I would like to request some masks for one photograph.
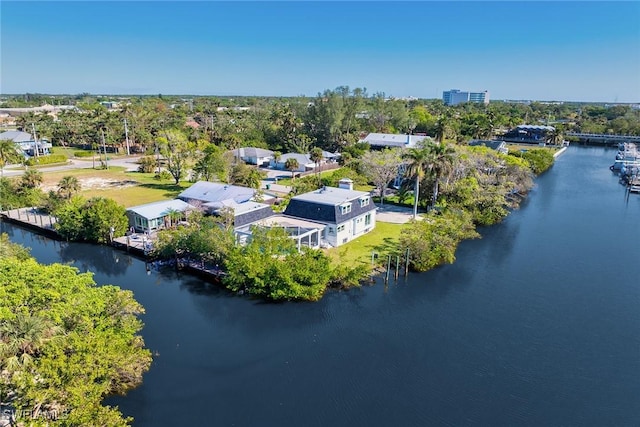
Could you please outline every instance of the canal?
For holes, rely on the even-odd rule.
[[[93,271],[97,282],[115,284],[132,291],[145,308],[143,338],[156,357],[140,388],[108,401],[135,419],[134,426],[254,426],[258,425],[309,426],[440,426],[538,426],[543,425],[640,426],[640,196],[632,194],[629,199],[608,166],[614,162],[615,150],[596,147],[570,147],[538,181],[528,200],[499,225],[479,230],[484,238],[461,244],[455,263],[423,274],[414,274],[386,287],[381,284],[345,292],[330,292],[321,302],[269,304],[230,294],[195,278],[170,272],[147,272],[142,261],[106,247],[59,243],[5,223],[2,228],[14,241],[29,246],[39,262],[68,262],[85,271]]]

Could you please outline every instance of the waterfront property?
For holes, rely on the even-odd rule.
[[[286,215],[317,222],[326,225],[323,235],[323,239],[327,244],[335,247],[354,239],[374,229],[375,225],[375,216],[377,208],[373,202],[368,192],[358,191],[353,190],[353,182],[349,179],[341,179],[338,187],[326,187],[293,197],[285,210]]]
[[[291,239],[295,240],[299,251],[303,246],[315,249],[321,248],[322,243],[322,238],[326,225],[318,222],[306,220],[285,215],[272,215],[255,222],[246,224],[240,226],[236,225],[235,230],[237,241],[241,244],[245,243],[250,237],[252,233],[253,227],[279,228],[283,228]]]
[[[255,195],[257,190],[251,188],[221,183],[217,183],[205,181],[198,181],[178,195],[178,198],[197,207],[213,208],[215,209],[221,207],[220,203],[227,201],[232,201],[236,203],[242,203],[251,200]]]
[[[499,137],[502,140],[508,142],[536,144],[545,144],[549,139],[550,134],[555,131],[555,128],[551,126],[539,125],[520,125],[515,128],[510,130]]]
[[[147,233],[151,233],[159,229],[168,227],[170,222],[175,219],[171,217],[174,212],[179,212],[185,215],[196,207],[179,199],[170,200],[155,202],[128,208],[126,212],[129,222],[129,226],[134,228],[135,232]]]

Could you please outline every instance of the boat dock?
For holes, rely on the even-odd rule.
[[[54,225],[57,221],[55,216],[49,215],[34,207],[23,207],[25,208],[14,209],[0,212],[0,216],[7,222],[18,224],[53,238],[56,239],[60,239],[60,236],[55,229]]]

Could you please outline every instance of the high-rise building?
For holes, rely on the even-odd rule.
[[[467,102],[471,102],[489,104],[489,91],[475,92],[462,91],[455,89],[451,89],[453,90],[443,92],[443,100],[446,105],[456,105],[460,103]]]

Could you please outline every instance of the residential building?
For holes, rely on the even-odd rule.
[[[281,156],[277,161],[275,159],[271,160],[270,167],[281,170],[287,170],[285,166],[288,159],[292,158],[298,161],[298,167],[294,172],[303,172],[314,169],[316,165],[314,161],[311,159],[309,154],[293,153],[286,153]]]
[[[263,166],[268,166],[273,159],[273,151],[260,148],[252,147],[245,147],[232,150],[234,157],[243,161],[249,164]]]
[[[196,209],[194,206],[179,199],[174,199],[150,203],[129,208],[125,211],[129,220],[129,226],[134,228],[135,232],[150,233],[169,226],[171,220],[170,215],[176,211],[185,214],[191,210]]]
[[[312,221],[326,225],[322,237],[323,241],[332,246],[339,246],[372,230],[375,226],[375,216],[377,208],[371,199],[370,194],[366,192],[353,190],[353,182],[349,179],[344,179],[339,181],[339,187],[326,187],[296,196],[291,199],[284,213],[285,215]]]
[[[411,148],[426,140],[430,140],[430,137],[423,135],[390,134],[383,133],[369,133],[365,138],[360,140],[360,142],[367,143],[373,148],[383,149],[386,148],[395,148],[402,147]]]
[[[443,92],[443,102],[447,105],[455,105],[466,102],[483,103],[488,105],[490,97],[489,95],[489,91],[475,92],[461,91],[457,89],[451,89],[451,90]]]
[[[192,205],[197,207],[206,214],[217,215],[222,215],[227,211],[233,212],[234,224],[238,226],[259,220],[274,214],[268,202],[276,199],[272,195],[262,195],[261,200],[268,203],[257,202],[253,199],[257,193],[256,189],[245,187],[226,184],[203,181],[199,181],[178,195],[178,198]]]
[[[548,134],[554,132],[555,128],[551,126],[541,125],[520,125],[515,128],[510,130],[498,138],[508,142],[514,142],[538,144],[545,144],[548,139]]]
[[[52,145],[47,139],[40,139],[36,140],[32,134],[27,132],[13,130],[11,131],[7,131],[0,133],[0,140],[10,140],[14,142],[18,148],[20,148],[25,157],[29,157],[41,155],[49,155]]]
[[[303,247],[307,247],[316,249],[321,247],[322,243],[322,239],[326,225],[315,221],[311,221],[292,217],[285,215],[273,215],[252,223],[234,227],[238,243],[245,243],[251,236],[253,227],[283,228],[291,239],[295,239],[298,250]]]
[[[217,183],[205,181],[198,181],[178,195],[178,198],[197,207],[202,207],[221,208],[220,202],[232,201],[236,203],[242,203],[251,200],[254,196],[257,190],[251,188],[226,184],[222,183]]]

